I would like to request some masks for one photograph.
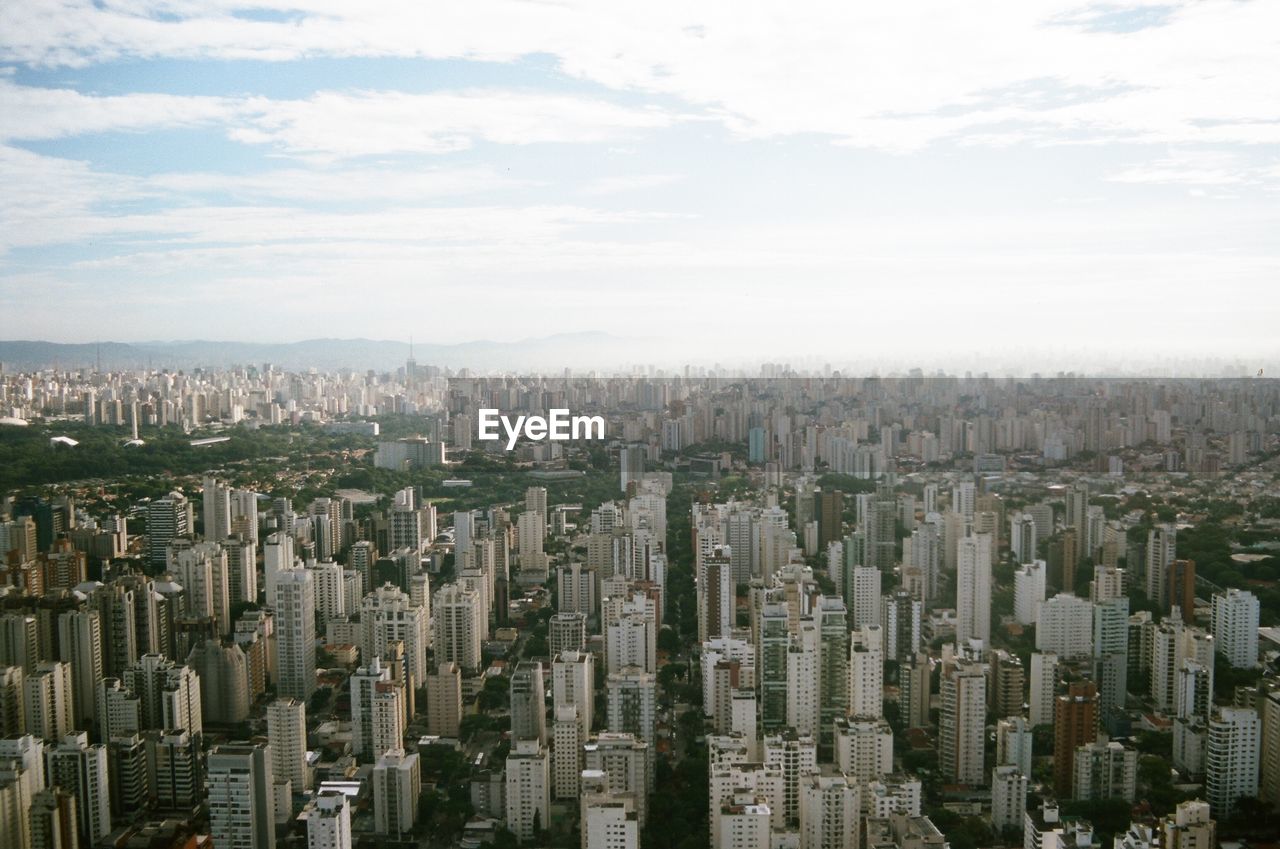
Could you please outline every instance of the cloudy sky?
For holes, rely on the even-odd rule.
[[[329,335],[464,342],[600,329],[617,335],[695,340],[717,353],[810,352],[838,359],[876,353],[1082,350],[1274,355],[1280,342],[1280,5],[1264,0],[1091,3],[1026,0],[982,3],[464,2],[29,0],[0,6],[0,337],[68,341],[203,338],[280,342]]]

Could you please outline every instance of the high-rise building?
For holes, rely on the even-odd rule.
[[[1071,798],[1078,801],[1113,799],[1122,799],[1132,803],[1136,795],[1138,752],[1116,741],[1102,742],[1094,741],[1074,749],[1073,788]]]
[[[430,613],[429,606],[414,605],[408,594],[388,583],[367,594],[362,601],[360,611],[360,642],[361,656],[367,658],[376,655],[385,656],[390,642],[401,641],[404,647],[406,686],[411,691],[421,687],[427,676],[427,651],[430,639],[429,619]]]
[[[77,727],[87,727],[95,721],[98,684],[103,678],[102,636],[98,612],[91,610],[63,612],[58,618],[60,660],[71,668],[74,719]]]
[[[1094,603],[1093,624],[1093,643],[1095,666],[1095,680],[1100,682],[1100,698],[1104,716],[1114,716],[1122,712],[1125,706],[1128,686],[1128,645],[1129,599],[1123,595]]]
[[[629,733],[649,746],[651,758],[657,744],[656,731],[656,683],[654,675],[636,667],[627,667],[617,673],[608,675],[606,681],[607,707],[607,726],[609,731],[617,733]]]
[[[879,625],[868,625],[854,631],[851,636],[848,662],[849,678],[847,703],[849,715],[856,717],[870,717],[877,718],[883,716],[883,671],[884,667],[883,632]]]
[[[203,479],[202,492],[202,532],[205,539],[213,541],[224,540],[231,532],[231,490],[216,478],[207,476]]]
[[[1210,818],[1210,804],[1201,800],[1179,802],[1174,812],[1166,816],[1160,823],[1160,846],[1164,849],[1214,849],[1218,844],[1216,837],[1216,822]]]
[[[846,609],[843,601],[840,597],[820,596],[815,605],[814,616],[818,639],[817,699],[819,719],[818,740],[823,747],[831,747],[833,731],[833,723],[836,718],[848,715],[849,682],[848,676],[849,650],[849,638]]]
[[[187,537],[194,531],[193,522],[193,507],[182,494],[174,492],[163,498],[153,500],[148,506],[146,524],[148,543],[148,555],[150,566],[156,570],[164,569],[167,564],[167,553],[170,543],[175,539]]]
[[[1259,752],[1261,741],[1261,724],[1257,711],[1241,708],[1222,708],[1209,720],[1205,773],[1206,777],[1205,792],[1214,817],[1228,819],[1236,812],[1238,801],[1244,797],[1254,797],[1258,794]]]
[[[374,807],[374,830],[376,834],[402,838],[411,832],[416,821],[421,785],[421,777],[419,757],[417,753],[406,753],[401,747],[381,753],[371,773]]]
[[[1036,624],[1039,616],[1040,608],[1046,597],[1047,566],[1043,560],[1032,560],[1014,573],[1015,588],[1014,611],[1016,622],[1025,626]]]
[[[958,542],[956,580],[957,584],[956,643],[962,644],[971,639],[981,640],[985,646],[990,641],[991,591],[991,560],[992,540],[990,535],[974,533],[971,527]]]
[[[50,786],[58,786],[72,794],[76,801],[76,817],[79,835],[84,845],[93,845],[107,836],[111,830],[110,789],[107,747],[101,744],[89,745],[87,733],[71,733],[45,752],[45,776]]]
[[[510,696],[511,734],[513,740],[536,740],[546,746],[547,740],[545,688],[542,664],[538,662],[521,661],[517,664],[509,683]]]
[[[439,663],[434,672],[426,678],[427,698],[427,734],[456,739],[459,735],[462,712],[462,683],[461,670],[455,662]]]
[[[278,576],[284,572],[295,568],[294,538],[286,532],[271,533],[266,539],[263,548],[263,557],[265,597],[269,605],[274,603],[276,598],[276,581]]]
[[[317,794],[308,805],[304,812],[307,826],[307,849],[352,849],[353,844],[352,839],[350,809],[345,793],[333,790],[325,790]]]
[[[305,701],[310,698],[316,687],[315,616],[315,595],[312,573],[305,569],[290,569],[279,574],[276,579],[275,616],[275,632],[277,688],[277,696],[296,698]]]
[[[273,849],[275,842],[275,810],[273,789],[274,779],[268,745],[237,743],[214,747],[207,758],[207,779],[209,798],[210,833],[216,846],[234,849]]]
[[[638,849],[640,825],[635,799],[631,795],[612,792],[609,788],[608,776],[599,770],[587,770],[581,777],[583,789],[579,804],[579,819],[581,831],[581,849]]]
[[[548,641],[551,657],[567,651],[582,651],[586,648],[587,625],[587,614],[583,612],[561,612],[553,615],[549,623]]]
[[[715,637],[727,636],[733,625],[733,612],[735,601],[735,587],[733,581],[731,554],[728,546],[720,546],[701,558],[697,566],[697,606],[699,618],[699,642],[704,642]]]
[[[1217,649],[1233,667],[1251,669],[1257,665],[1258,645],[1259,601],[1251,592],[1229,587],[1225,592],[1213,594],[1212,603],[1212,631]]]
[[[1148,533],[1146,549],[1145,576],[1145,585],[1148,598],[1153,602],[1162,606],[1163,610],[1167,611],[1163,601],[1169,596],[1166,587],[1168,569],[1176,557],[1176,527],[1172,523],[1153,527]]]
[[[940,768],[945,779],[952,783],[980,786],[985,781],[984,748],[986,705],[986,673],[982,663],[956,658],[942,669],[941,691],[942,705],[940,724]]]
[[[1055,698],[1058,676],[1058,658],[1055,654],[1036,652],[1031,655],[1031,666],[1029,692],[1029,720],[1032,726],[1053,725],[1055,712]]]
[[[1053,653],[1066,660],[1090,657],[1093,653],[1093,605],[1087,600],[1068,592],[1063,592],[1046,601],[1041,607],[1036,630],[1036,647],[1038,651]]]
[[[1096,741],[1099,723],[1097,688],[1090,680],[1070,683],[1067,693],[1056,698],[1054,719],[1055,753],[1062,753],[1062,757],[1055,756],[1053,764],[1054,787],[1059,798],[1071,798],[1075,788],[1074,781],[1075,758],[1066,753],[1074,753],[1077,748]]]
[[[294,793],[301,793],[310,787],[307,750],[306,705],[298,699],[284,698],[275,700],[267,707],[267,730],[273,775],[276,781],[288,780]]]
[[[34,616],[18,613],[6,613],[0,617],[0,665],[20,667],[27,676],[34,672],[39,658],[38,620]]]
[[[550,811],[550,776],[548,752],[538,739],[523,739],[515,742],[506,762],[506,826],[521,841],[531,841],[539,831],[548,828]]]
[[[995,766],[991,773],[992,827],[998,832],[1022,827],[1026,813],[1026,798],[1028,786],[1028,776],[1015,765],[1003,764]]]
[[[375,746],[374,723],[374,697],[379,685],[392,683],[391,669],[382,663],[382,658],[376,655],[350,676],[350,698],[352,725],[352,748],[356,755],[367,760],[376,760],[383,752]]]
[[[996,734],[996,763],[1000,766],[1013,766],[1025,776],[1031,775],[1033,737],[1031,725],[1025,717],[1013,716],[998,720]]]
[[[1010,516],[1010,551],[1015,563],[1023,565],[1032,563],[1036,559],[1038,539],[1034,519],[1029,513],[1017,512]]]
[[[843,494],[839,489],[817,490],[814,494],[814,516],[818,523],[818,544],[819,550],[825,550],[830,542],[840,540],[842,535],[844,505],[843,500]]]
[[[1023,708],[1023,694],[1026,681],[1025,671],[1019,657],[1003,650],[999,650],[990,653],[990,710],[999,718],[1021,715]]]
[[[861,806],[858,782],[848,775],[826,770],[806,774],[801,780],[800,811],[800,849],[859,849],[861,825]]]
[[[921,633],[922,602],[906,590],[897,590],[882,598],[880,623],[884,633],[884,656],[901,664],[913,657],[920,647]]]
[[[798,824],[799,814],[801,779],[807,773],[816,769],[818,760],[817,744],[814,737],[798,734],[790,728],[778,734],[765,737],[762,742],[765,765],[778,769],[783,776],[784,790],[784,817],[787,824]]]
[[[126,670],[122,680],[127,689],[138,696],[141,710],[141,729],[186,729],[198,743],[201,739],[203,727],[202,682],[195,668],[188,665],[179,665],[159,654],[143,654],[138,662]]]
[[[474,671],[479,668],[481,660],[481,639],[482,627],[481,600],[479,594],[456,583],[443,585],[435,594],[432,601],[433,614],[432,623],[434,628],[433,643],[435,655],[438,661],[456,663],[463,671]]]
[[[657,630],[654,611],[647,609],[648,605],[627,606],[630,610],[605,627],[605,640],[606,672],[616,672],[624,667],[635,666],[656,674],[657,667],[656,646]]]
[[[764,603],[759,612],[759,667],[757,676],[762,730],[766,735],[787,725],[787,682],[788,666],[787,659],[790,642],[787,607],[774,603]]]
[[[70,734],[75,726],[74,715],[74,694],[72,684],[72,671],[70,665],[62,662],[42,662],[37,664],[34,671],[23,683],[24,722],[27,732],[37,738],[52,741],[60,740]]]
[[[646,821],[648,810],[648,795],[653,785],[651,747],[628,733],[603,732],[586,741],[583,746],[583,779],[587,772],[598,773],[605,787],[615,798],[633,798],[638,820],[642,828]],[[583,786],[582,791],[586,792],[588,788]]]
[[[850,719],[837,718],[834,723],[834,760],[839,769],[858,783],[881,778],[893,771],[893,733],[887,722],[882,719],[856,716]]]

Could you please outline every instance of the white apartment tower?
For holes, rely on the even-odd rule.
[[[267,708],[267,731],[274,779],[289,781],[293,792],[300,793],[308,788],[306,706],[301,700],[290,698],[275,699]]]
[[[346,795],[340,791],[326,790],[316,795],[306,810],[307,836],[307,849],[352,849],[353,844],[352,839],[350,809]]]
[[[963,644],[970,639],[978,639],[988,646],[990,642],[991,591],[991,561],[992,539],[989,534],[974,533],[972,528],[967,528],[965,536],[958,540],[957,557],[957,592],[956,639],[958,644]]]
[[[1215,819],[1227,819],[1235,812],[1238,800],[1243,797],[1254,797],[1258,794],[1259,752],[1261,741],[1261,724],[1258,714],[1253,710],[1234,708],[1222,708],[1209,722],[1206,758],[1206,796]]]
[[[506,762],[506,795],[505,802],[507,827],[521,842],[533,840],[536,828],[548,828],[550,811],[550,775],[548,753],[538,739],[515,740]]]
[[[983,664],[957,659],[943,669],[941,685],[942,706],[940,728],[940,765],[944,778],[954,783],[980,787],[985,781],[984,748],[986,704],[986,674]]]
[[[481,660],[481,601],[478,593],[464,588],[458,584],[448,584],[437,590],[433,599],[433,645],[438,661],[456,663],[463,671],[473,671],[479,668]]]
[[[858,782],[850,777],[840,773],[825,771],[810,773],[804,776],[801,783],[800,808],[800,849],[860,849],[861,807]]]
[[[1212,601],[1212,629],[1217,649],[1233,667],[1251,669],[1257,665],[1258,645],[1259,601],[1251,592],[1229,587],[1225,592],[1214,594]]]
[[[207,782],[211,834],[216,846],[232,849],[273,849],[275,842],[274,778],[268,746],[244,744],[219,745],[212,750],[207,759]]]
[[[290,569],[279,574],[276,579],[275,615],[274,620],[276,654],[277,696],[296,698],[305,702],[315,690],[316,661],[315,600],[313,577],[309,569]]]

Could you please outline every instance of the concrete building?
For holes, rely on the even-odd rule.
[[[1214,594],[1212,598],[1212,631],[1217,649],[1233,667],[1251,669],[1257,665],[1258,653],[1258,631],[1260,608],[1258,599],[1251,592],[1229,587],[1225,592]]]
[[[461,670],[455,662],[440,663],[426,679],[427,697],[427,734],[451,738],[458,738],[462,714],[462,689]]]
[[[310,788],[309,770],[307,759],[307,729],[305,704],[296,698],[275,699],[267,708],[267,731],[274,779],[278,781],[287,779],[294,793],[300,793]]]
[[[234,849],[272,849],[275,845],[275,811],[273,789],[274,779],[268,746],[259,744],[231,744],[214,747],[207,759],[207,779],[209,798],[210,833],[216,846]]]
[[[390,836],[399,839],[411,832],[416,821],[421,790],[421,774],[418,753],[407,753],[401,748],[385,751],[378,759],[371,773],[374,807],[374,830],[376,834]]]
[[[507,828],[522,842],[534,839],[536,833],[549,827],[551,779],[547,751],[538,739],[524,739],[515,741],[506,762],[506,795],[505,804]]]

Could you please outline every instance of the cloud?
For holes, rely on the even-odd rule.
[[[596,143],[626,138],[633,133],[670,126],[678,117],[660,109],[622,107],[602,99],[545,93],[486,89],[416,94],[393,91],[320,92],[306,99],[236,98],[139,93],[111,96],[86,95],[73,90],[23,86],[0,77],[0,140],[40,141],[91,134],[218,126],[233,140],[319,161],[394,154],[444,154],[465,150],[480,142],[510,145],[545,143]]]
[[[283,101],[252,100],[255,115],[228,134],[232,139],[246,143],[270,145],[287,153],[335,158],[408,153],[440,154],[464,150],[481,141],[509,145],[544,143],[596,143],[622,138],[636,131],[669,126],[674,117],[656,109],[629,109],[598,99],[527,92],[473,90],[469,91],[423,94],[377,91],[344,93],[324,92],[305,100]]]
[[[591,181],[581,190],[582,194],[590,196],[600,196],[648,189],[668,185],[681,179],[676,175],[666,174],[638,174],[636,175],[620,175],[601,178]]]
[[[1280,103],[1271,93],[1280,46],[1280,6],[1231,0],[1095,3],[1076,0],[1001,0],[977,14],[963,4],[901,3],[886,5],[811,2],[783,7],[766,3],[700,4],[657,2],[632,7],[595,3],[535,3],[483,0],[457,5],[388,2],[357,4],[326,0],[238,3],[61,0],[0,6],[0,60],[38,66],[78,66],[126,58],[183,58],[299,60],[315,57],[387,56],[505,62],[550,55],[562,72],[615,90],[670,96],[694,106],[746,138],[819,133],[859,147],[905,152],[945,139],[1029,140],[1039,143],[1110,141],[1269,144],[1280,141]],[[342,94],[318,103],[328,111],[375,121],[385,145],[345,127],[337,147],[357,152],[386,146],[417,151],[454,150],[468,139],[561,139],[555,123],[564,123],[566,134],[590,138],[653,126],[654,118],[586,104],[531,100],[502,127],[476,127],[474,113],[485,102],[394,100]],[[323,150],[326,125],[305,103],[279,106],[239,132],[242,139],[277,144],[293,151]],[[423,111],[455,116],[438,127],[421,123]],[[388,110],[397,110],[412,126],[398,133]]]

